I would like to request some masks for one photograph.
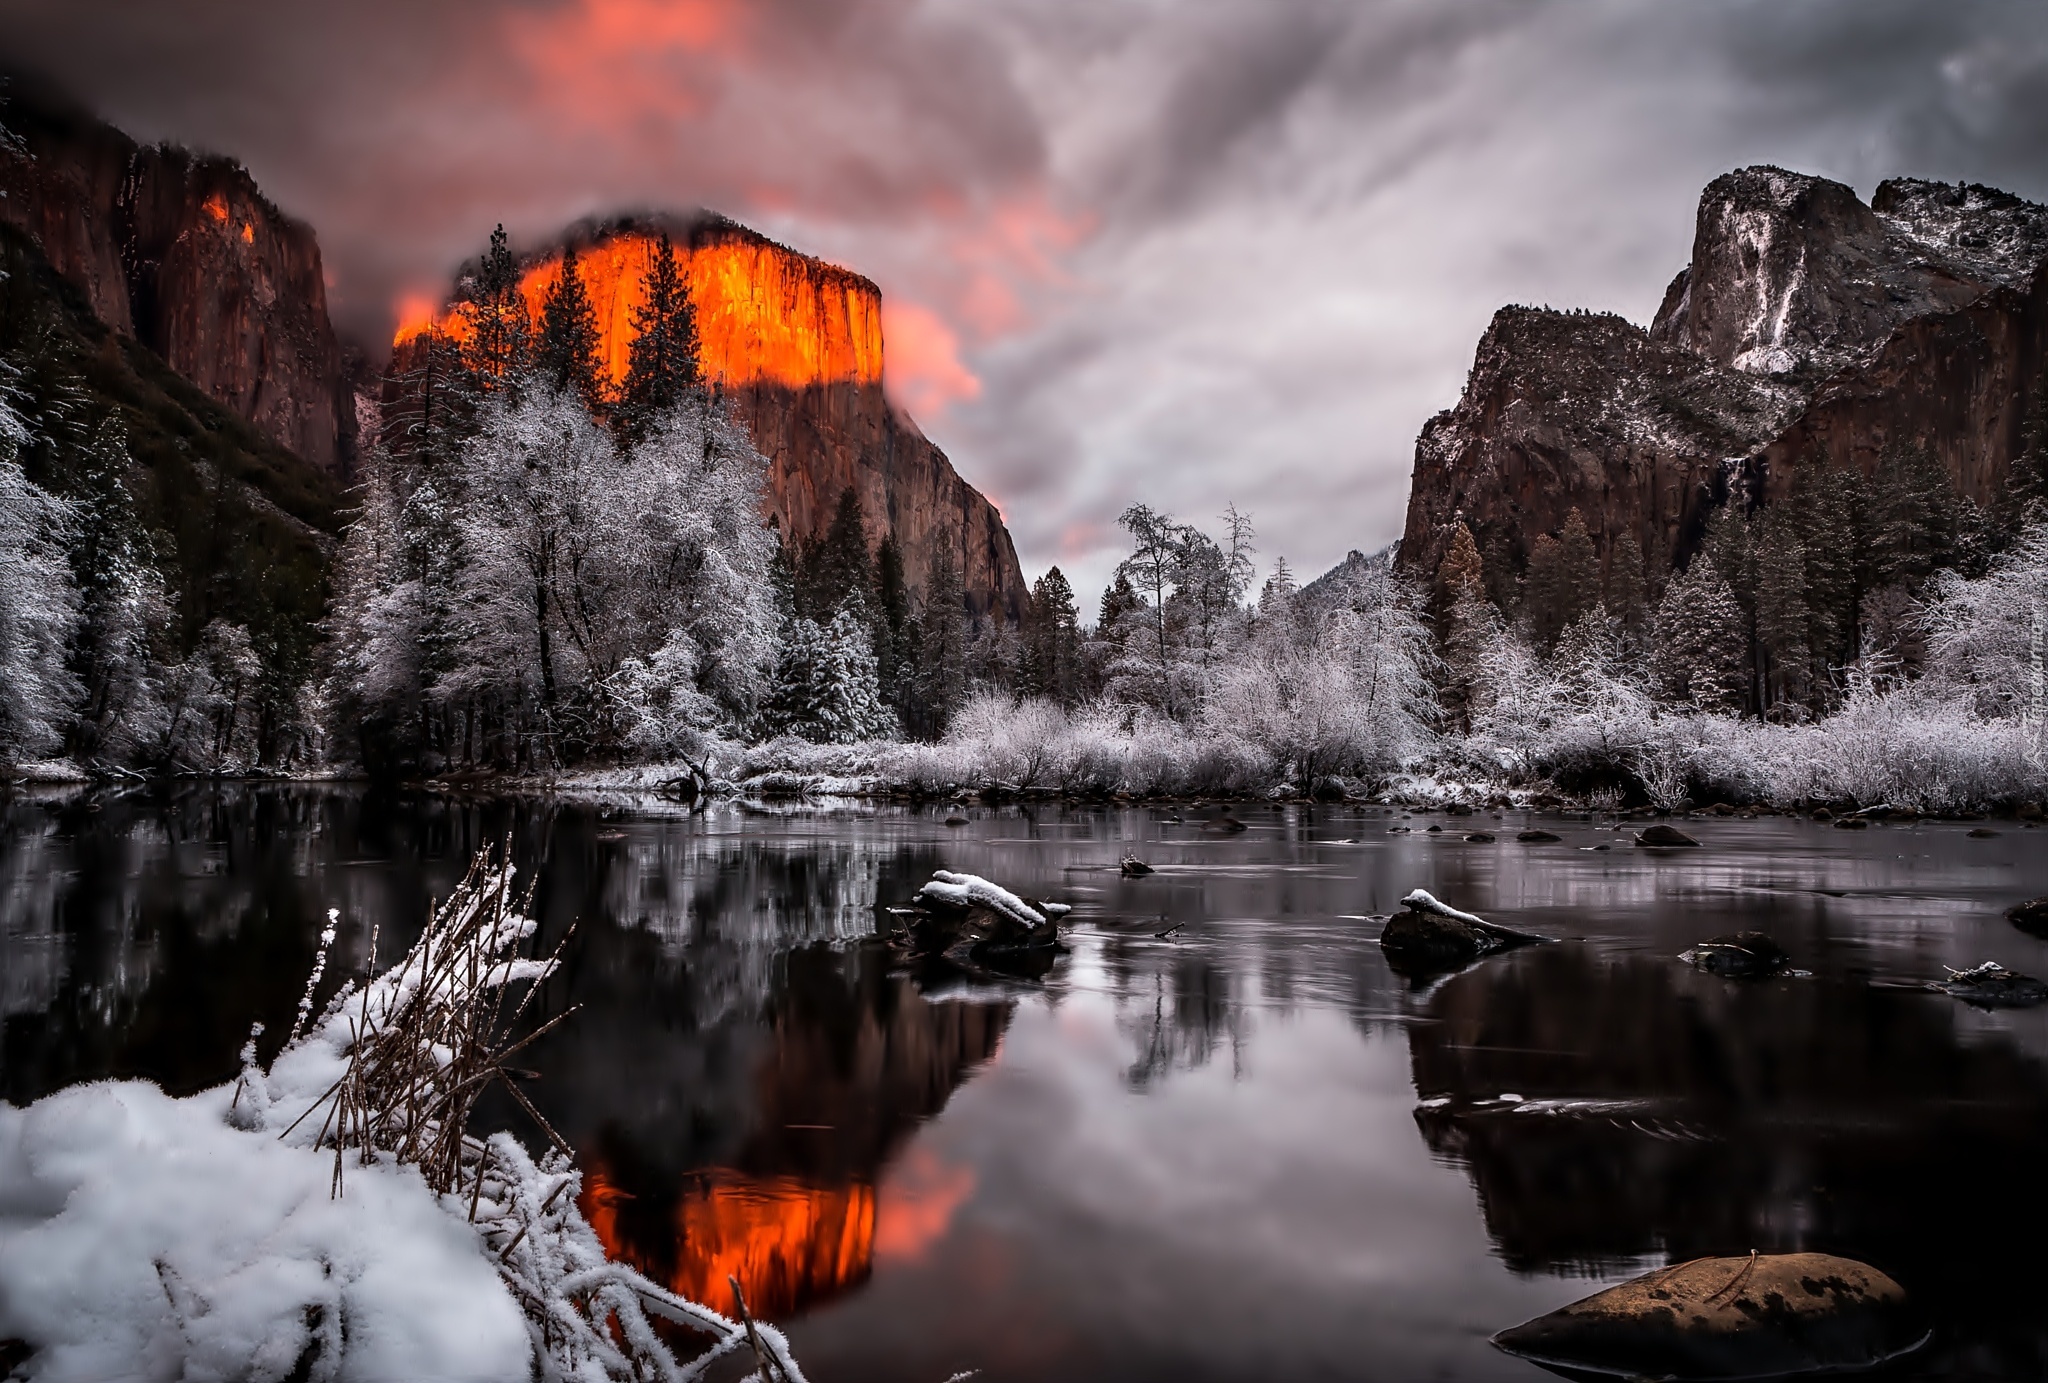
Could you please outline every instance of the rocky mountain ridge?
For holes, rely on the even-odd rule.
[[[1519,573],[1537,536],[1558,531],[1573,508],[1581,510],[1603,562],[1627,533],[1645,554],[1653,586],[1697,545],[1708,514],[1732,495],[1754,505],[1784,497],[1802,474],[1839,473],[1851,484],[1870,477],[1887,451],[1909,450],[1940,466],[1953,493],[1988,511],[2000,501],[2032,407],[2040,407],[2048,345],[2048,209],[1993,189],[1897,179],[1883,183],[1867,206],[1844,184],[1764,166],[1724,174],[1702,192],[1691,261],[1675,278],[1648,330],[1611,315],[1504,307],[1483,335],[1460,403],[1430,420],[1419,436],[1400,566],[1433,574],[1458,523],[1468,524],[1491,565]]]

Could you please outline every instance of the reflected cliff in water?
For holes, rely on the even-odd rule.
[[[1419,1126],[1432,1152],[1470,1172],[1491,1238],[1516,1270],[1607,1276],[1704,1255],[1819,1250],[1872,1262],[1901,1281],[1946,1322],[2006,1356],[2007,1365],[2048,1366],[2048,1324],[2039,1321],[2033,1273],[2014,1273],[2015,1255],[2048,1235],[2041,1169],[2048,1166],[2048,1067],[1947,997],[1835,974],[1748,984],[1716,979],[1662,956],[1609,956],[1566,942],[1486,962],[1442,985],[1409,1030]]]

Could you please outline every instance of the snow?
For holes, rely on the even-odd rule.
[[[1008,917],[1027,927],[1042,926],[1048,919],[1048,914],[1042,913],[1015,894],[979,876],[938,869],[930,881],[923,885],[916,896],[919,901],[933,901],[955,908],[983,907]]]
[[[175,1100],[145,1081],[74,1086],[21,1109],[0,1104],[0,1337],[22,1338],[36,1348],[36,1377],[47,1382],[125,1378],[284,1378],[319,1340],[314,1379],[501,1380],[527,1376],[531,1349],[523,1315],[462,1218],[445,1210],[415,1171],[388,1165],[351,1169],[343,1199],[330,1198],[333,1155],[232,1126],[227,1117],[233,1085]]]

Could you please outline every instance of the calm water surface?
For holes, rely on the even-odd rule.
[[[2048,1368],[2048,1013],[1981,1014],[1915,985],[1983,958],[2048,975],[2048,945],[2010,929],[2003,908],[2048,891],[2048,833],[2008,827],[1985,841],[1948,822],[1844,832],[1797,820],[1700,820],[1701,851],[1652,855],[1600,823],[1547,818],[1562,844],[1518,845],[1504,822],[1337,808],[1240,809],[1249,831],[1231,836],[1151,810],[989,809],[950,829],[941,811],[722,811],[694,818],[641,804],[471,801],[321,788],[241,787],[0,801],[0,1096],[20,1104],[77,1079],[141,1075],[183,1093],[231,1078],[251,1020],[287,1025],[326,909],[343,914],[332,977],[364,968],[373,924],[388,961],[479,845],[508,837],[538,882],[545,936],[581,924],[544,1008],[584,1007],[533,1050],[536,1101],[583,1157],[587,1211],[616,1254],[720,1306],[735,1274],[758,1310],[786,1323],[815,1380],[938,1380],[966,1368],[987,1379],[1528,1379],[1548,1376],[1487,1346],[1488,1334],[1652,1266],[1697,1254],[1817,1248],[1875,1262],[1929,1305],[1937,1342],[1892,1377],[2040,1379]],[[1074,905],[1070,952],[1036,985],[904,975],[877,938],[878,915],[943,866]],[[1460,906],[1560,938],[1420,988],[1388,971],[1370,918],[1419,885]],[[1775,934],[1811,977],[1742,986],[1692,972],[1673,957],[1693,940],[1749,926]],[[1114,870],[1127,846],[1159,868],[1134,882]],[[1466,843],[1475,823],[1503,840]]]

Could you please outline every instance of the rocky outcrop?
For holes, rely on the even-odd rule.
[[[0,217],[28,233],[57,272],[81,292],[102,323],[148,347],[207,395],[304,460],[332,474],[345,473],[353,448],[354,418],[342,349],[328,320],[323,267],[314,233],[267,202],[240,164],[167,146],[141,147],[119,131],[49,96],[12,93],[3,117],[16,142],[0,146]]]
[[[786,535],[814,539],[830,524],[841,493],[850,485],[861,498],[872,543],[894,536],[911,583],[922,584],[938,551],[951,547],[974,612],[1016,619],[1027,591],[1010,537],[994,504],[959,476],[943,452],[888,400],[883,388],[884,354],[880,290],[865,277],[787,248],[720,216],[703,214],[694,218],[634,217],[580,225],[562,238],[577,248],[579,271],[597,310],[600,360],[615,383],[625,377],[644,280],[661,231],[669,232],[687,279],[700,333],[700,363],[706,377],[732,398],[770,466],[767,513]],[[560,274],[562,244],[529,257],[520,288],[533,315]],[[393,346],[401,369],[410,343],[429,326],[459,338],[465,330],[461,317],[442,312],[431,319],[402,323]]]
[[[1753,503],[1782,498],[1809,467],[1871,474],[1887,449],[1906,448],[1936,459],[1956,492],[1990,508],[2001,495],[2048,352],[2048,209],[1989,188],[1899,180],[1883,183],[1868,206],[1840,183],[1767,167],[1721,176],[1702,193],[1691,262],[1675,279],[1647,332],[1617,317],[1503,308],[1481,341],[1463,398],[1422,430],[1399,563],[1410,571],[1434,572],[1457,521],[1469,524],[1483,551],[1521,566],[1536,535],[1556,531],[1577,506],[1603,557],[1624,532],[1633,532],[1655,574],[1688,554],[1707,512],[1732,492]]]

